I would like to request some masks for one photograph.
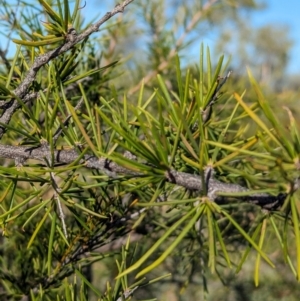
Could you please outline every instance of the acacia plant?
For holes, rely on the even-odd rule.
[[[249,70],[250,91],[226,91],[226,84],[236,79],[223,58],[211,59],[210,51],[202,45],[198,68],[183,68],[179,53],[183,42],[180,38],[173,49],[164,39],[154,15],[147,13],[156,8],[126,0],[114,6],[95,23],[84,25],[81,15],[86,5],[77,0],[71,5],[68,0],[40,1],[17,2],[21,17],[17,18],[16,8],[4,1],[1,10],[12,33],[6,36],[18,46],[12,60],[1,49],[0,108],[0,140],[1,237],[0,293],[2,300],[126,300],[145,288],[166,281],[178,281],[182,289],[201,274],[204,279],[208,273],[216,273],[221,278],[225,270],[239,271],[249,261],[254,261],[254,284],[259,285],[260,265],[275,267],[277,260],[282,259],[296,279],[300,279],[300,250],[298,189],[300,141],[294,117],[289,109],[285,108],[290,122],[287,129],[278,121],[257,82]],[[118,35],[138,28],[118,16],[124,12],[133,14],[143,9],[149,18],[157,43],[150,51],[149,71],[141,82],[121,71],[132,68],[125,62],[118,62]],[[186,34],[205,14],[209,16],[218,9],[217,1],[202,2],[190,23],[186,25]],[[94,38],[104,25],[107,31],[100,39],[104,49],[99,49]]]

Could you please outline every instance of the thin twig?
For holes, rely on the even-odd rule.
[[[131,296],[133,295],[134,291],[138,289],[140,287],[138,286],[134,287],[134,288],[130,290],[131,289],[126,290],[116,301],[121,301],[125,300]]]
[[[225,77],[219,79],[219,82],[213,93],[206,106],[201,113],[202,115],[202,122],[205,123],[210,120],[212,114],[213,108],[213,106],[217,101],[219,97],[219,92],[228,79],[232,73],[232,71],[229,71]],[[194,129],[197,125],[197,122],[193,127]]]
[[[62,133],[63,132],[63,128],[67,127],[72,116],[70,113],[63,122],[61,127],[58,128],[53,137],[54,146],[59,137]],[[80,109],[83,103],[83,97],[81,97],[81,98],[75,107],[75,111]]]
[[[59,195],[55,192],[53,197],[56,201],[58,207],[59,217],[61,221],[62,225],[63,232],[65,236],[66,240],[68,238],[67,229],[65,221],[65,215],[62,208],[61,202],[59,198]]]

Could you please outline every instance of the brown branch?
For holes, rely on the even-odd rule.
[[[203,190],[207,190],[207,196],[213,201],[217,201],[222,193],[244,193],[248,191],[248,189],[240,185],[221,182],[213,178],[213,173],[210,173],[209,179],[206,176],[206,184],[202,183],[202,179],[200,176],[174,170],[168,170],[165,174],[166,181],[183,187],[189,190],[203,192]],[[43,147],[31,148],[24,146],[13,146],[0,144],[0,157],[16,160],[21,160],[24,162],[31,159],[45,162],[45,158],[51,158],[52,154],[50,150]],[[103,157],[98,158],[90,155],[86,155],[80,160],[79,164],[84,164],[85,168],[96,169],[112,177],[115,177],[121,174],[130,175],[136,177],[143,176],[143,173],[133,171]],[[250,202],[268,210],[274,210],[279,208],[283,203],[286,197],[287,193],[280,193],[276,196],[265,193],[256,193],[243,196],[237,198]],[[54,164],[69,164],[77,160],[80,155],[73,149],[71,150],[55,150],[53,155],[54,159]]]
[[[13,92],[19,99],[23,99],[28,92],[29,88],[35,79],[38,72],[42,66],[46,65],[50,61],[74,47],[77,44],[85,39],[93,33],[98,31],[101,25],[118,13],[122,13],[127,5],[128,5],[135,0],[126,0],[121,4],[117,5],[112,11],[106,13],[99,21],[92,25],[83,32],[77,35],[74,29],[68,34],[64,44],[55,49],[44,54],[38,56],[29,70],[25,78],[22,82]],[[11,103],[9,108],[5,110],[0,118],[0,124],[8,124],[10,121],[14,113],[20,106],[17,100],[15,98]],[[5,126],[0,125],[0,138],[2,137],[5,131]]]

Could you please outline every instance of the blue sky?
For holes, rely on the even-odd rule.
[[[289,26],[290,30],[290,36],[294,43],[293,47],[290,54],[290,59],[288,67],[288,73],[296,73],[300,74],[300,0],[288,0],[284,1],[276,0],[256,0],[258,3],[263,2],[267,4],[267,7],[263,10],[257,11],[251,15],[251,23],[255,26],[261,26],[270,23],[276,24],[280,26],[280,24]],[[107,4],[113,1],[93,0],[87,0],[85,8],[82,10],[87,20],[91,20],[94,16],[97,19],[105,13],[107,9],[112,8]],[[213,40],[208,37],[203,42],[213,48]],[[2,41],[0,41],[0,45],[4,47],[6,43],[1,35]],[[11,46],[10,52],[13,55],[15,47]],[[198,52],[199,48],[193,50]],[[144,0],[136,0],[139,1],[146,1]]]
[[[268,23],[272,23],[288,25],[290,28],[290,36],[294,43],[294,45],[290,54],[290,60],[288,70],[291,73],[300,73],[300,0],[288,0],[284,1],[276,0],[266,0],[264,1],[267,5],[267,8],[259,12],[253,13],[253,24],[258,26],[263,25]]]
[[[296,73],[300,74],[300,0],[288,0],[284,1],[278,0],[255,0],[259,3],[266,3],[266,8],[262,10],[254,12],[252,15],[251,21],[254,26],[260,26],[271,23],[279,25],[288,25],[290,29],[290,37],[294,43],[290,53],[290,58],[287,71],[291,74]],[[107,4],[110,1],[93,0],[89,0],[85,9],[86,13],[85,15],[90,17],[99,16],[98,11],[96,15],[95,7],[99,7],[99,4],[103,5],[103,3]],[[205,45],[207,43],[211,47],[213,47],[213,42],[210,38],[206,39],[205,37],[204,41]],[[101,9],[101,14],[103,13],[103,9]],[[191,51],[200,51],[195,49]]]

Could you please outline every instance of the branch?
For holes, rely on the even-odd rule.
[[[127,5],[128,5],[135,0],[125,0],[122,4],[116,5],[114,9],[110,12],[107,12],[99,21],[92,25],[83,32],[81,34],[77,35],[76,31],[72,28],[67,36],[64,44],[55,49],[44,54],[38,56],[29,70],[25,78],[22,82],[12,93],[22,100],[26,95],[30,86],[36,78],[37,73],[40,69],[40,68],[48,63],[53,59],[64,53],[72,48],[77,44],[85,39],[93,33],[98,31],[101,25],[118,13],[122,13]],[[17,100],[15,99],[10,103],[10,107],[5,110],[0,118],[0,124],[8,124],[10,121],[14,113],[20,106]],[[2,137],[5,131],[5,126],[0,125],[0,138]]]
[[[134,291],[138,289],[140,287],[138,286],[137,286],[132,289],[131,290],[129,289],[124,292],[121,297],[120,297],[115,301],[122,301],[127,299],[128,298],[133,295]]]
[[[233,71],[229,71],[226,76],[222,79],[223,78],[219,78],[217,87],[209,100],[206,106],[201,113],[202,113],[202,119],[203,123],[205,123],[210,120],[212,112],[213,105],[215,104],[218,99],[220,90],[226,82],[227,80],[230,76],[232,72]],[[196,126],[195,124],[194,127]]]
[[[217,201],[225,197],[219,196],[223,193],[246,193],[242,197],[238,196],[238,198],[257,205],[268,210],[275,210],[281,207],[287,195],[286,193],[280,193],[276,196],[270,194],[264,193],[247,194],[248,189],[242,186],[235,184],[228,184],[214,179],[213,172],[209,172],[209,177],[206,177],[206,184],[202,183],[202,179],[200,176],[174,170],[167,170],[165,174],[166,181],[183,187],[189,190],[203,192],[203,190],[207,190],[207,196],[213,201]],[[45,158],[52,157],[51,151],[42,147],[32,148],[24,146],[12,146],[0,144],[0,157],[16,160],[21,160],[24,162],[31,159],[45,162]],[[110,176],[116,176],[119,174],[124,174],[134,176],[134,177],[143,176],[143,173],[139,173],[126,168],[111,161],[103,157],[98,158],[90,155],[86,155],[80,160],[79,164],[84,164],[85,168],[96,169]],[[68,164],[78,160],[79,154],[73,149],[71,150],[55,150],[53,155],[54,159],[54,164]]]

